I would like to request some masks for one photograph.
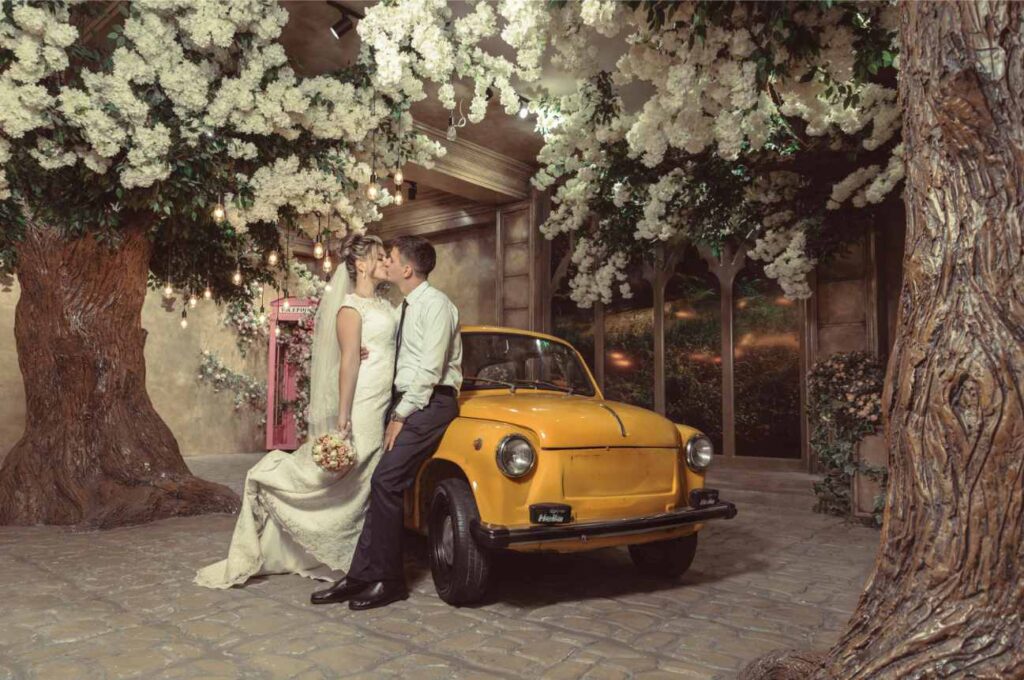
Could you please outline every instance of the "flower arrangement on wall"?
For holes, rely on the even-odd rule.
[[[884,376],[884,368],[876,357],[862,352],[838,353],[814,365],[808,375],[808,407],[810,430],[810,443],[825,476],[814,488],[818,499],[817,511],[829,514],[849,516],[851,512],[851,489],[853,477],[858,472],[880,480],[884,489],[886,469],[871,467],[859,462],[856,455],[857,443],[866,435],[882,431],[881,398]],[[884,498],[876,498],[875,519],[880,524]]]
[[[310,383],[310,354],[315,313],[327,283],[303,263],[293,258],[288,258],[287,273],[277,285],[281,288],[290,287],[296,297],[309,300],[310,308],[296,323],[282,325],[280,334],[275,338],[286,361],[293,366],[296,377],[296,398],[281,405],[289,409],[295,417],[297,434],[300,440],[306,437],[307,431]],[[224,390],[233,393],[236,409],[245,408],[255,411],[260,415],[259,427],[266,426],[267,388],[264,377],[253,377],[227,367],[219,356],[210,351],[202,351],[198,380],[209,385],[217,392]],[[222,316],[222,324],[234,332],[237,347],[243,356],[267,340],[269,327],[260,286],[250,284],[247,298],[235,300],[227,305]]]

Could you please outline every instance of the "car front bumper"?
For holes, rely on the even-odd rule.
[[[488,524],[475,520],[471,523],[471,532],[479,546],[493,549],[506,548],[519,544],[533,544],[562,541],[575,538],[585,542],[589,538],[636,535],[665,530],[716,519],[731,519],[737,515],[736,506],[732,502],[721,501],[697,508],[689,507],[653,515],[618,520],[550,525],[537,525],[524,528],[511,528],[504,526]]]

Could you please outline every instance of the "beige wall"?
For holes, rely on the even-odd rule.
[[[248,411],[235,411],[232,395],[224,392],[215,395],[207,385],[197,382],[200,352],[205,349],[214,350],[228,366],[265,379],[266,365],[266,350],[260,347],[243,360],[235,346],[234,334],[220,324],[218,309],[211,303],[202,303],[189,314],[189,329],[180,329],[180,310],[170,314],[162,308],[159,292],[149,292],[143,309],[142,324],[149,332],[146,344],[147,388],[156,409],[176,436],[183,455],[214,453],[254,452],[264,450],[263,431],[257,424],[257,418]],[[16,286],[11,292],[0,292],[0,395],[0,460],[23,434],[25,416],[24,393],[14,340],[14,311],[19,291]]]
[[[496,244],[493,224],[483,227],[462,230],[444,235],[427,237],[435,247],[437,254],[437,265],[430,277],[431,284],[445,292],[459,309],[461,324],[466,325],[487,325],[497,323],[495,270]]]
[[[14,330],[14,313],[20,290],[16,282],[10,292],[0,291],[0,396],[0,452],[0,461],[18,440],[24,432],[25,420],[25,410],[24,393],[15,345]]]

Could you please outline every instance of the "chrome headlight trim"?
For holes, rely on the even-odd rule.
[[[518,434],[509,434],[500,440],[496,448],[496,465],[503,474],[512,479],[519,479],[524,477],[530,473],[536,466],[536,452],[532,444],[524,435]],[[530,453],[530,462],[528,467],[524,470],[518,473],[508,468],[506,464],[506,455],[509,445],[516,441],[520,441],[526,444]]]
[[[687,442],[686,447],[686,463],[694,472],[704,472],[709,468],[713,459],[714,451],[713,445],[710,439],[706,436],[702,434],[692,436]],[[706,443],[706,447],[697,445]]]

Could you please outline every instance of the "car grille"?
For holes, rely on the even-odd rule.
[[[644,449],[610,448],[599,449],[570,450],[559,452],[564,456],[563,475],[563,489],[566,499],[603,497],[642,496],[671,493],[674,489],[678,464],[677,451],[673,448]]]

